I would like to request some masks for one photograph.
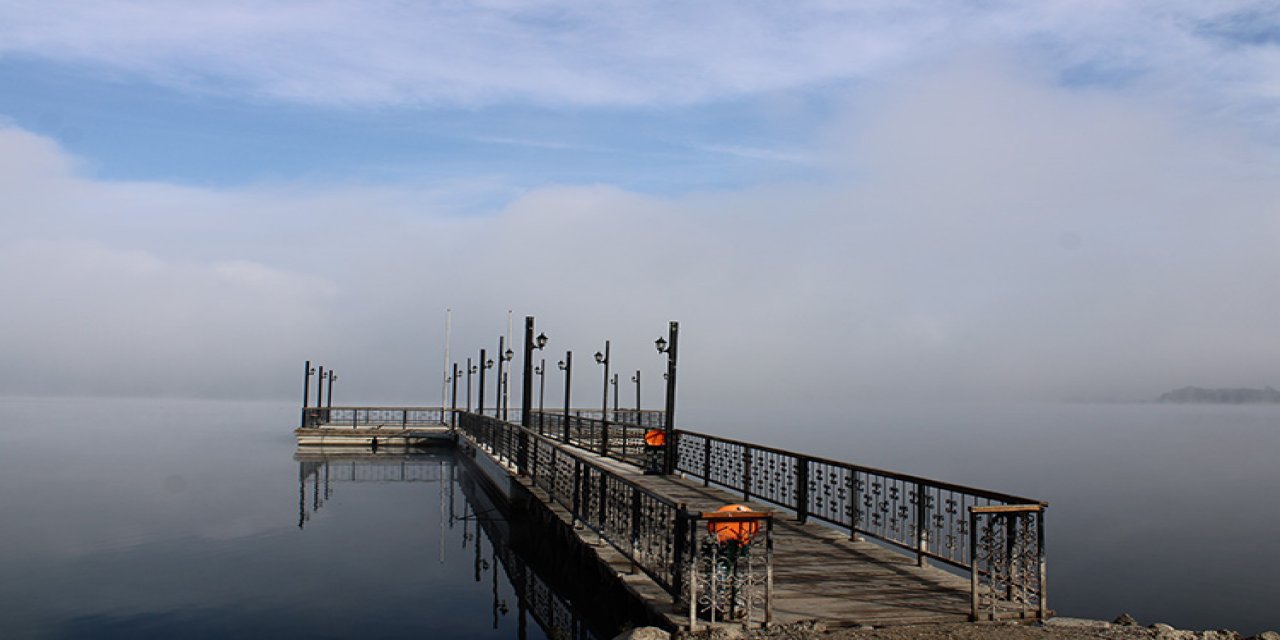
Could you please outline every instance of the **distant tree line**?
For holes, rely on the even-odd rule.
[[[1207,403],[1230,404],[1265,403],[1280,403],[1280,392],[1269,386],[1263,389],[1239,388],[1222,388],[1212,389],[1189,386],[1162,394],[1158,402],[1169,403]]]

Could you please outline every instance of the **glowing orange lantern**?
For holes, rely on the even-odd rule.
[[[649,429],[644,436],[645,444],[649,446],[656,447],[665,446],[666,440],[665,431],[660,429]]]

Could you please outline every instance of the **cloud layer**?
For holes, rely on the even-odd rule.
[[[731,2],[587,3],[562,1],[449,3],[445,2],[257,3],[234,0],[204,3],[111,1],[68,5],[11,2],[0,8],[0,55],[20,55],[91,67],[203,92],[250,92],[264,99],[328,105],[478,105],[509,102],[551,105],[619,105],[686,104],[877,79],[975,47],[1011,50],[1072,82],[1135,84],[1255,118],[1275,113],[1280,64],[1276,34],[1280,12],[1272,2],[1242,0],[1208,3],[1193,1],[982,3],[933,1],[836,3],[817,1],[785,4]]]
[[[588,355],[613,339],[616,371],[646,370],[647,404],[657,403],[660,361],[650,344],[672,318],[682,321],[682,386],[691,412],[744,403],[779,408],[909,397],[1146,397],[1181,384],[1257,386],[1277,383],[1280,255],[1280,171],[1268,151],[1243,133],[1138,99],[1076,88],[986,60],[972,60],[894,81],[829,126],[820,157],[827,179],[672,197],[643,196],[606,185],[545,187],[526,194],[490,216],[458,216],[435,191],[410,187],[307,185],[216,190],[90,180],[55,143],[14,128],[0,130],[7,238],[0,242],[0,294],[10,312],[0,319],[0,388],[7,392],[156,393],[290,397],[304,358],[343,370],[340,396],[352,401],[434,402],[438,397],[444,308],[455,308],[454,359],[495,345],[508,309],[535,315],[552,340],[549,361],[575,350],[579,398],[598,401],[600,372]]]

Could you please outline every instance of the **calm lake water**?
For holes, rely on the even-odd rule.
[[[579,636],[609,637],[616,624],[591,611],[569,614],[575,586],[539,573],[547,561],[523,552],[518,539],[526,535],[449,455],[348,460],[297,459],[291,431],[298,414],[292,403],[246,403],[169,400],[0,399],[0,637],[322,637],[545,638],[564,628]],[[1280,629],[1280,502],[1280,409],[1273,407],[1061,405],[867,407],[837,418],[797,410],[775,416],[688,415],[702,430],[885,468],[1048,500],[1050,604],[1063,615],[1110,618],[1127,611],[1144,623],[1160,621],[1186,628]]]

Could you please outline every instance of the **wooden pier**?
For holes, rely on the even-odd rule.
[[[813,620],[832,626],[920,624],[1003,618],[1036,619],[1051,615],[1045,599],[1042,502],[768,448],[693,432],[678,431],[673,450],[674,475],[646,475],[644,435],[659,420],[633,412],[627,417],[647,425],[611,422],[600,412],[590,416],[534,412],[524,426],[491,416],[434,408],[312,408],[298,432],[299,443],[368,445],[368,438],[419,444],[457,443],[511,500],[527,502],[549,513],[656,617],[672,628],[688,628],[707,618],[754,624],[783,624]],[[706,594],[720,560],[706,561],[708,513],[731,503],[768,515],[768,529],[753,542],[752,567],[737,578],[748,595],[734,593],[728,610],[717,610]]]

